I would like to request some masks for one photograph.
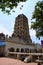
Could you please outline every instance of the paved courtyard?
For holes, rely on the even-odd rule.
[[[5,57],[0,57],[0,65],[37,65],[37,63],[25,63],[20,60],[16,59],[6,58],[7,57],[3,58]]]

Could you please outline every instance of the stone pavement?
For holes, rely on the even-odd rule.
[[[8,58],[4,57],[0,57],[0,65],[37,65],[37,63],[25,63],[20,60],[16,59]]]

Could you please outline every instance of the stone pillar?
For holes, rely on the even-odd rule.
[[[17,59],[20,59],[20,54],[17,54]]]

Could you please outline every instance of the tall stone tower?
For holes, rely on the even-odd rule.
[[[27,17],[23,14],[21,14],[17,16],[15,21],[14,30],[13,34],[12,35],[13,37],[17,37],[23,40],[29,42],[27,43],[31,43],[31,39],[29,34],[29,30],[28,21]]]

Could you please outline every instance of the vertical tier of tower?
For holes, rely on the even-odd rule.
[[[29,43],[31,43],[31,39],[29,34],[29,30],[28,21],[27,17],[23,14],[21,14],[17,16],[15,22],[14,28],[13,37],[17,37]]]

